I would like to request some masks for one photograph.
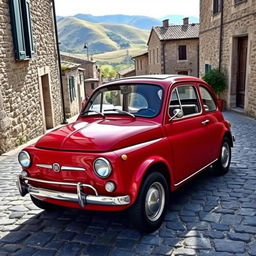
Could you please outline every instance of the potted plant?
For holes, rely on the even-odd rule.
[[[226,86],[226,81],[224,72],[216,68],[217,69],[213,69],[207,72],[202,78],[205,81],[212,87],[215,92],[217,96],[218,106],[221,111],[222,111],[223,107],[223,101],[224,100],[220,99],[220,94],[225,90]]]

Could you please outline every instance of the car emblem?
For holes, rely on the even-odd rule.
[[[54,163],[52,166],[52,170],[57,173],[61,171],[61,168],[59,164],[58,163]]]

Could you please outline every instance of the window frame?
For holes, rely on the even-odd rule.
[[[218,109],[218,105],[215,99],[215,98],[207,87],[201,84],[199,86],[199,91],[201,100],[203,104],[203,108],[206,113],[212,113],[217,111]],[[211,98],[215,105],[215,109],[210,111],[207,111],[205,107],[205,105],[203,101],[204,100],[201,92],[200,88],[202,88],[206,90],[211,97]]]
[[[76,98],[76,94],[75,81],[75,77],[73,76],[69,76],[69,85],[68,83],[69,87],[68,85],[69,89],[69,95],[70,101],[72,104],[73,100],[74,102]]]
[[[179,84],[173,88],[170,94],[169,102],[168,107],[168,114],[169,120],[171,119],[174,121],[185,119],[192,117],[201,115],[203,113],[203,109],[200,96],[201,96],[198,91],[198,87],[197,85],[192,83],[187,83],[189,84]],[[176,91],[177,97],[178,95],[178,100],[180,105],[179,108],[182,109],[183,113],[184,113],[182,105],[182,99],[180,99],[180,95],[177,89],[178,87],[182,87],[183,86],[192,86],[195,92],[196,98],[197,96],[198,106],[200,107],[199,112],[193,114],[185,115],[181,116],[183,117],[176,117],[174,118],[170,116],[170,112],[169,110],[172,97],[173,92]]]
[[[187,45],[179,45],[178,48],[178,53],[179,57],[178,55],[178,60],[183,61],[189,60],[187,58]]]
[[[14,48],[15,59],[19,61],[31,59],[34,55],[34,46],[33,39],[32,24],[31,15],[30,0],[9,0],[10,14]]]
[[[221,1],[223,0],[213,0],[213,15],[216,15],[220,13],[221,11]]]

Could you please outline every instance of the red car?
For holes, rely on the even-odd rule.
[[[216,97],[210,86],[200,79],[187,76],[167,75],[131,77],[112,82],[97,88],[82,110],[76,122],[64,126],[44,135],[37,143],[26,148],[19,153],[18,159],[23,169],[17,183],[21,196],[29,193],[33,202],[39,207],[45,209],[49,208],[53,205],[58,205],[88,210],[111,211],[119,211],[128,209],[132,220],[139,229],[149,232],[156,230],[162,224],[170,192],[177,189],[206,168],[213,165],[215,171],[219,174],[225,174],[229,169],[233,139],[230,128],[230,123],[224,120],[222,113],[218,109]]]

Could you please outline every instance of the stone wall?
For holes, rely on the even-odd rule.
[[[188,74],[189,75],[198,77],[198,57],[199,39],[190,39],[188,40],[176,40],[168,41],[164,42],[164,48],[165,58],[164,56],[165,64],[165,73],[170,74],[177,74],[181,72],[187,72]],[[187,51],[187,60],[179,60],[179,54],[178,49],[180,45],[186,45]]]
[[[155,31],[153,30],[152,30],[148,44],[148,73],[151,74],[160,74],[164,73],[164,71],[162,67],[162,51],[161,42],[158,37]]]
[[[251,116],[256,117],[256,28],[256,7],[255,0],[249,0],[242,2],[239,4],[235,4],[233,0],[224,0],[223,21],[223,31],[222,38],[223,38],[221,59],[222,59],[221,67],[226,72],[227,80],[227,88],[225,92],[222,96],[225,99],[228,109],[232,108],[236,108],[236,97],[238,54],[238,39],[242,37],[248,37],[247,59],[246,72],[246,80],[245,99],[244,112]],[[212,10],[212,0],[200,0],[200,18],[201,22],[200,27],[200,75],[204,75],[205,64],[210,64],[214,68],[219,68],[220,30],[221,14],[213,15]]]
[[[81,108],[82,102],[85,98],[84,85],[84,71],[80,71],[78,67],[73,69],[68,69],[63,72],[62,71],[62,76],[64,91],[65,112],[68,117],[71,117],[79,113]],[[75,88],[75,96],[73,101],[71,101],[70,97],[69,84],[69,80],[70,76],[74,76]],[[81,79],[80,75],[81,76],[83,77]]]
[[[62,122],[62,109],[59,76],[55,38],[52,8],[52,0],[31,0],[31,13],[33,37],[35,51],[35,55],[32,59],[21,61],[16,61],[14,55],[13,40],[10,21],[9,6],[9,0],[0,0],[0,79],[1,83],[0,90],[0,154],[9,150],[43,133],[49,124],[46,119],[46,115],[51,115],[52,127]],[[51,97],[49,103],[44,103],[46,86],[48,86],[48,93]]]
[[[135,57],[135,61],[136,75],[144,75],[148,74],[148,54],[142,54],[144,55],[137,56]]]

